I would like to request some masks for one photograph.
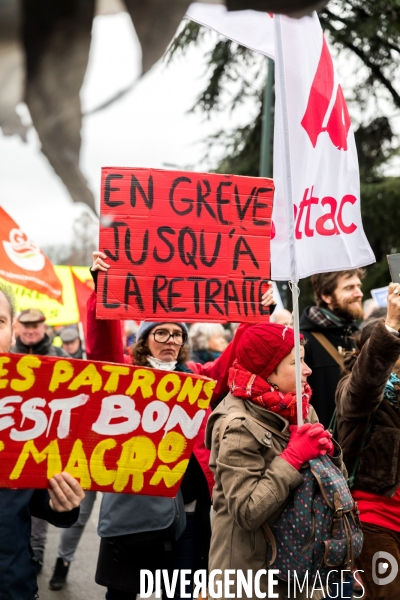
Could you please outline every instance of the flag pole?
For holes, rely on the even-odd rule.
[[[262,124],[261,139],[260,156],[260,164],[259,171],[260,177],[272,177],[272,152],[271,152],[273,133],[272,103],[273,99],[274,67],[274,62],[270,57],[267,59],[268,69],[265,88],[264,87]]]
[[[286,201],[286,215],[288,224],[290,257],[291,267],[291,278],[289,283],[292,293],[295,348],[296,389],[297,411],[297,423],[299,427],[303,424],[300,348],[299,306],[298,303],[299,293],[295,244],[292,179],[291,174],[291,165],[290,142],[288,122],[288,114],[286,88],[281,25],[281,15],[274,14],[275,45],[276,57],[275,55],[276,69],[275,79],[276,83],[276,97],[278,100],[278,89],[279,91],[279,98],[282,105],[282,113],[283,117],[282,121],[284,152],[284,170],[285,176],[283,182]]]
[[[295,355],[296,377],[296,389],[297,411],[297,423],[299,427],[303,424],[302,397],[301,372],[300,343],[299,307],[298,302],[300,290],[297,283],[293,282],[289,282],[292,289],[293,313],[294,332],[295,340]]]

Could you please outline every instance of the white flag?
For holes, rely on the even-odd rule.
[[[235,11],[228,12],[225,6],[213,4],[194,3],[189,6],[186,16],[192,20],[215,31],[220,34],[250,49],[264,54],[274,59],[274,34],[272,13],[261,12],[253,10]]]
[[[282,53],[278,48],[278,34],[276,30],[275,88],[276,92],[274,151],[274,176],[275,190],[273,216],[275,236],[271,243],[272,278],[277,280],[300,279],[315,273],[341,270],[359,267],[372,263],[375,259],[363,230],[360,207],[359,169],[354,134],[344,96],[316,13],[298,20],[282,17],[275,18],[275,29],[281,25]],[[290,210],[294,216],[294,228],[290,227]],[[290,253],[290,240],[294,240],[294,252]]]
[[[192,19],[247,47],[275,59],[275,87],[276,91],[274,153],[274,178],[275,188],[271,250],[272,278],[278,280],[296,280],[316,273],[354,268],[373,263],[375,259],[363,230],[360,207],[359,169],[354,134],[343,93],[317,15],[296,19],[252,11],[238,11],[229,13],[222,6],[197,3],[190,6],[187,16]],[[278,53],[276,31],[279,25],[281,44]]]

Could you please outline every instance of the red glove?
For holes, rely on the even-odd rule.
[[[324,430],[321,423],[310,424],[312,423],[305,423],[298,431],[299,435],[304,435],[304,433],[309,432],[309,436],[314,438],[321,434],[319,441],[322,448],[320,455],[328,454],[328,455],[332,456],[335,450],[331,434],[328,430]],[[295,426],[289,427],[289,431],[293,431],[293,427],[297,427]],[[312,431],[309,430],[312,429]]]
[[[287,446],[280,456],[295,468],[299,470],[303,463],[320,456],[334,451],[333,445],[330,432],[326,431],[321,423],[312,424],[306,423],[299,428],[295,426],[288,427],[291,435]]]

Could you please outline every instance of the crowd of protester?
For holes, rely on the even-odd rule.
[[[204,375],[217,381],[210,407],[198,433],[189,463],[176,498],[106,493],[102,496],[98,528],[100,540],[95,582],[106,588],[106,600],[131,600],[139,595],[141,569],[185,569],[256,570],[268,568],[269,541],[263,527],[274,523],[302,481],[302,466],[325,454],[348,479],[352,494],[357,502],[364,533],[364,546],[353,567],[363,571],[362,582],[368,600],[398,598],[399,576],[383,587],[373,575],[373,556],[378,552],[388,552],[400,563],[400,377],[400,285],[389,285],[387,311],[368,306],[368,316],[363,321],[362,290],[363,269],[314,275],[311,279],[316,303],[301,314],[301,382],[304,425],[297,428],[294,335],[290,311],[275,311],[272,288],[263,295],[262,304],[271,307],[271,323],[241,324],[235,329],[215,323],[151,322],[126,322],[124,331],[119,322],[95,319],[96,290],[88,301],[87,340],[82,340],[77,326],[68,326],[55,331],[47,328],[45,315],[38,309],[25,310],[15,317],[12,297],[6,288],[0,291],[0,351],[87,359],[139,365],[151,368]],[[64,529],[61,534],[49,589],[60,590],[66,585],[70,567],[96,498],[96,492],[85,492],[70,475],[63,473],[50,480],[49,490],[0,490],[0,600],[32,600],[37,592],[36,577],[42,567],[49,522]],[[96,251],[91,271],[96,285],[98,272],[110,270],[104,254]],[[326,597],[351,598],[353,583],[350,577],[339,594]],[[324,598],[324,593],[303,591],[297,597]],[[282,600],[287,597],[283,582],[274,589]],[[185,591],[191,595],[194,581],[188,577]],[[8,538],[19,538],[10,554]],[[182,598],[179,577],[174,598]],[[268,593],[267,583],[261,583],[261,591]]]

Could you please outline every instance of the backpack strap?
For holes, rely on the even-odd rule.
[[[236,411],[227,415],[222,422],[219,432],[219,445],[221,445],[222,440],[225,433],[226,429],[231,421],[237,418],[247,418],[255,422],[265,429],[269,431],[275,435],[287,441],[287,437],[278,430],[269,425],[264,422],[257,419],[248,413],[244,411]]]
[[[326,336],[319,332],[310,332],[311,334],[329,354],[342,369],[344,366],[344,360],[340,353],[335,347],[326,337]]]
[[[336,439],[338,438],[337,431],[337,408],[336,405],[331,419],[328,427],[328,431],[332,434],[332,437]]]
[[[310,332],[312,336],[316,339],[337,363],[342,369],[344,366],[344,360],[342,356],[330,341],[320,332]],[[361,453],[365,447],[367,438],[372,428],[371,420],[363,438],[360,451],[358,454],[351,473],[348,480],[348,484],[350,488],[354,485],[355,477],[358,467]],[[337,408],[336,406],[328,428],[333,437],[337,438]]]
[[[267,522],[264,522],[262,525],[263,532],[267,542],[270,544],[272,554],[268,564],[269,564],[270,567],[274,562],[276,560],[277,554],[277,548],[275,539],[273,534]]]

